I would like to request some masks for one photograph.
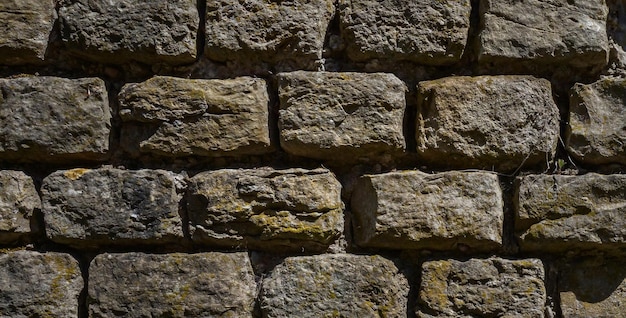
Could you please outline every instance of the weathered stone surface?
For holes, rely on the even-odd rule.
[[[256,284],[250,262],[246,253],[212,253],[182,254],[178,253],[161,255],[137,253],[101,254],[92,261],[89,270],[88,300],[90,317],[247,317],[251,317],[256,291]]]
[[[577,84],[572,90],[570,97],[570,114],[566,144],[568,152],[577,159],[585,163],[598,164],[618,163],[626,165],[626,80],[620,79],[606,78],[589,85]]]
[[[347,54],[352,60],[361,61],[372,59],[412,60],[419,63],[440,65],[453,63],[459,61],[466,45],[469,30],[471,5],[469,0],[419,0],[415,1],[405,0],[386,0],[382,1],[368,0],[340,0],[340,19],[341,31],[346,43]]]
[[[362,246],[401,249],[423,248],[427,249],[448,250],[456,248],[460,244],[479,250],[497,249],[502,243],[503,209],[502,192],[495,174],[483,172],[449,172],[434,174],[428,174],[418,171],[405,171],[388,173],[377,175],[365,175],[358,182],[352,195],[352,207],[354,226],[354,233],[357,244]]]
[[[55,242],[81,248],[88,248],[107,245],[141,245],[172,244],[179,243],[183,236],[182,224],[178,206],[182,195],[177,192],[177,187],[181,187],[182,178],[170,172],[159,170],[145,170],[131,171],[108,168],[95,169],[97,170],[79,169],[58,171],[44,178],[41,191],[44,217],[47,237]]]
[[[525,76],[482,76],[478,77],[450,77],[431,81],[419,82],[418,89],[417,150],[422,160],[433,165],[460,168],[475,168],[511,172],[522,166],[543,164],[552,158],[556,150],[559,133],[559,114],[558,109],[552,98],[550,83],[546,80]]]
[[[402,124],[405,105],[405,84],[391,74],[383,74],[307,72],[294,72],[278,74],[280,105],[279,118],[280,140],[282,148],[288,153],[311,158],[335,160],[354,160],[360,158],[373,158],[381,155],[402,151],[405,145]]]
[[[509,260],[497,258],[471,259],[467,261],[447,260],[424,262],[422,269],[422,280],[419,293],[418,317],[544,317],[544,305],[546,301],[546,291],[544,285],[544,268],[542,262],[537,259]]]
[[[480,63],[510,64],[530,61],[544,65],[557,66],[563,63],[578,67],[606,65],[608,56],[608,40],[606,28],[606,22],[608,11],[604,0],[577,1],[563,0],[544,0],[530,1],[502,0],[481,0],[479,4],[482,30],[479,34],[479,44],[478,59]]]
[[[340,235],[343,228],[343,204],[340,197],[341,186],[332,173],[325,169],[306,170],[302,169],[274,170],[270,169],[238,170],[225,169],[211,172],[203,172],[191,178],[188,189],[187,200],[191,234],[194,241],[212,245],[231,247],[247,247],[257,249],[274,249],[278,247],[285,249],[309,249],[318,250],[326,248]]]
[[[56,17],[55,4],[55,0],[3,0],[0,4],[0,30],[4,31],[0,39],[0,64],[16,65],[25,64],[40,64],[44,59],[49,39]]]
[[[11,243],[19,239],[28,235],[31,231],[30,223],[34,210],[41,208],[41,202],[32,179],[21,171],[16,171],[2,170],[0,173],[0,244]]]
[[[545,175],[529,175],[518,180],[519,184],[517,189],[516,204],[517,214],[516,229],[520,236],[522,249],[527,250],[556,251],[568,251],[576,248],[597,250],[602,249],[611,249],[617,247],[626,247],[626,175],[601,175],[592,173],[581,176]]]
[[[117,63],[124,63],[132,60],[144,63],[157,63],[182,64],[195,62],[196,54],[196,38],[199,25],[199,17],[195,0],[60,0],[59,16],[61,29],[61,36],[67,48],[75,54],[98,62]]]
[[[16,252],[0,253],[0,315],[4,317],[78,317],[78,299],[83,286],[83,282],[78,262],[68,254],[50,252],[42,253],[31,251],[14,251]]]
[[[408,292],[409,288],[407,280],[390,260],[377,256],[337,255],[318,255],[316,256],[292,257],[285,259],[283,263],[279,264],[263,282],[260,299],[263,317],[406,317]]]
[[[126,150],[132,154],[144,153],[172,157],[196,155],[201,156],[229,156],[261,154],[271,152],[268,118],[268,107],[269,101],[266,82],[261,79],[246,77],[222,80],[194,80],[169,77],[154,77],[142,83],[125,85],[119,95],[121,119],[127,123],[122,131],[122,142]]]

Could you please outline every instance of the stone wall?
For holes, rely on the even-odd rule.
[[[626,5],[617,0],[286,0],[3,0],[0,4],[0,232],[0,317],[626,317],[626,121]]]

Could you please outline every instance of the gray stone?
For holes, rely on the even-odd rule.
[[[0,4],[0,30],[4,30],[0,38],[0,64],[16,65],[27,64],[40,64],[44,59],[48,44],[50,34],[56,19],[55,0],[3,0]]]
[[[572,90],[570,97],[570,115],[568,129],[566,136],[566,144],[568,152],[575,158],[585,163],[592,164],[603,164],[618,163],[626,166],[626,80],[622,79],[606,78],[589,85],[577,84]]]
[[[68,49],[75,54],[94,61],[119,64],[134,61],[145,63],[185,64],[194,62],[196,58],[196,39],[200,20],[195,0],[60,0],[59,14],[62,39]]]
[[[546,290],[544,286],[544,268],[542,262],[538,259],[508,260],[494,257],[487,259],[471,259],[467,261],[450,260],[432,261],[425,262],[422,267],[422,278],[419,294],[418,317],[532,317],[543,318],[546,299]]]
[[[89,313],[92,318],[109,317],[251,317],[256,293],[256,285],[251,265],[246,253],[213,253],[184,254],[178,253],[160,255],[139,253],[109,254],[98,255],[92,262],[89,269],[89,282],[88,295]]]
[[[30,223],[34,210],[41,208],[41,202],[32,179],[21,171],[16,171],[2,170],[0,173],[0,244],[12,243],[17,240],[26,236],[31,233]]]
[[[122,144],[129,153],[136,155],[143,153],[171,157],[188,156],[192,155],[213,157],[220,156],[255,155],[267,153],[275,150],[271,146],[268,119],[268,107],[269,101],[266,82],[261,79],[246,77],[222,80],[194,80],[158,76],[141,83],[124,85],[119,95],[120,107],[120,115],[126,126],[122,131]],[[144,137],[143,131],[149,132]]]
[[[495,174],[483,172],[447,172],[435,174],[428,174],[418,171],[404,171],[373,175],[365,175],[358,182],[352,194],[352,205],[354,233],[357,244],[367,247],[376,247],[398,249],[424,249],[449,250],[463,246],[478,250],[494,250],[502,244],[503,210],[502,192]]]
[[[382,1],[368,0],[341,0],[339,5],[341,31],[345,42],[348,56],[354,61],[364,61],[372,59],[383,59],[408,60],[420,63],[438,65],[455,63],[460,60],[465,48],[469,31],[471,5],[469,0],[386,0]]]
[[[332,173],[325,169],[306,170],[302,169],[274,170],[270,169],[238,170],[227,169],[210,172],[203,172],[191,178],[187,196],[188,212],[192,239],[197,243],[228,247],[246,247],[255,249],[308,250],[322,250],[328,247],[343,231],[343,204],[340,197],[341,186]]]
[[[57,162],[64,162],[69,159],[74,160],[105,160],[109,149],[110,121],[111,117],[105,85],[103,81],[97,78],[67,79],[52,77],[23,77],[11,79],[0,79],[0,159],[16,161]]]
[[[260,305],[263,317],[406,317],[409,287],[407,280],[391,260],[377,256],[337,255],[319,255],[315,256],[289,257],[276,267],[268,277],[264,279],[260,296]]]
[[[550,84],[547,80],[526,76],[482,76],[478,77],[451,77],[430,81],[420,82],[418,86],[417,150],[420,157],[424,162],[432,165],[459,168],[473,168],[511,172],[523,166],[541,165],[552,159],[556,150],[559,133],[559,111],[553,99]]]
[[[4,317],[78,317],[79,303],[78,299],[83,286],[83,281],[78,262],[68,254],[50,252],[42,253],[31,251],[17,251],[5,253],[0,251],[0,315]]]
[[[515,226],[521,240],[520,244],[523,250],[553,251],[558,252],[576,249],[608,250],[619,247],[626,248],[626,175],[602,175],[591,173],[581,176],[545,175],[529,175],[518,180],[516,201],[517,217]]]
[[[183,237],[182,223],[178,207],[181,196],[182,178],[170,172],[159,170],[145,170],[131,171],[108,168],[95,169],[75,169],[55,172],[44,179],[41,190],[45,225],[47,237],[55,242],[79,248],[89,248],[101,246],[146,245],[168,245],[180,243]]]
[[[379,156],[402,152],[405,145],[402,125],[405,106],[405,96],[406,88],[403,82],[391,74],[376,73],[372,74],[355,73],[298,72],[278,74],[280,106],[279,117],[280,139],[282,148],[287,152],[295,155],[320,159],[351,161],[360,158],[370,159]]]

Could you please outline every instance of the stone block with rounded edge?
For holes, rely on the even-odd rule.
[[[532,259],[510,260],[493,257],[488,259],[472,259],[465,261],[452,260],[426,261],[422,266],[422,276],[417,308],[417,316],[421,318],[434,317],[522,317],[544,318],[546,298],[546,289],[544,285],[544,267],[540,259]]]
[[[476,250],[493,250],[501,247],[503,226],[503,201],[497,175],[486,172],[461,172],[457,171],[429,174],[418,171],[402,171],[361,177],[354,189],[352,196],[353,230],[356,242],[359,246],[398,249],[418,249],[451,250],[463,246]]]
[[[187,64],[195,61],[197,54],[196,39],[200,20],[195,0],[61,0],[59,10],[61,37],[67,49],[74,54],[93,61],[117,64],[133,61],[144,63]]]
[[[53,77],[36,77],[31,76],[9,79],[0,79],[0,159],[11,161],[64,162],[71,160],[101,161],[106,159],[109,148],[109,138],[111,127],[111,116],[105,84],[101,79],[95,78],[69,79]]]
[[[47,237],[55,242],[82,249],[105,246],[152,245],[170,245],[179,244],[183,239],[183,231],[181,218],[179,214],[179,202],[182,197],[183,178],[171,172],[160,170],[140,170],[134,171],[109,168],[94,169],[75,169],[54,172],[43,180],[41,190],[44,219]]]
[[[35,209],[41,209],[41,201],[37,192],[32,178],[20,171],[1,170],[0,173],[0,244],[12,243],[31,234],[31,227],[30,225]]]
[[[458,168],[474,168],[507,172],[512,172],[524,166],[543,165],[554,157],[559,135],[559,111],[552,97],[550,82],[529,76],[480,76],[478,77],[449,77],[431,81],[420,82],[418,86],[417,151],[423,162],[435,166],[442,166]]]
[[[469,32],[471,4],[469,0],[419,0],[415,1],[405,0],[386,0],[382,1],[366,0],[340,0],[339,7],[341,33],[346,45],[347,54],[350,59],[357,61],[364,61],[376,59],[408,60],[423,64],[436,65],[452,64],[460,60],[465,48]]]
[[[576,159],[589,164],[605,164],[618,163],[626,166],[626,79],[605,78],[588,85],[576,84],[571,91],[570,98],[570,116],[565,141],[568,152]]]
[[[187,79],[157,76],[141,83],[124,85],[119,94],[120,114],[123,124],[121,143],[125,150],[133,155],[147,154],[169,157],[196,156],[226,156],[259,155],[275,150],[271,146],[268,119],[269,100],[266,82],[262,79],[243,77],[234,79],[216,80]]]
[[[246,247],[254,249],[309,250],[324,250],[339,237],[343,229],[343,204],[341,200],[341,185],[330,171],[323,169],[308,170],[300,169],[277,170],[267,169],[235,170],[228,169],[201,173],[191,178],[188,188],[187,199],[187,207],[190,225],[190,233],[193,241],[200,244],[228,247]]]
[[[125,316],[123,317],[252,317],[256,287],[255,279],[250,262],[246,253],[211,253],[184,254],[180,253],[164,254],[124,253],[120,254],[100,254],[92,261],[89,269],[88,304],[90,317],[97,318]]]
[[[407,279],[391,261],[380,256],[340,255],[326,255],[290,257],[279,264],[263,282],[260,294],[260,305],[263,317],[406,317],[409,288]]]
[[[0,315],[4,317],[78,317],[79,305],[79,296],[84,286],[78,261],[68,254],[52,252],[41,253],[23,250],[10,252],[0,252]]]
[[[406,85],[392,74],[375,73],[371,74],[357,73],[300,72],[284,73],[278,75],[280,105],[279,116],[279,123],[281,147],[290,154],[318,159],[351,161],[362,158],[367,159],[402,152],[405,146],[402,123],[406,104],[405,97]]]

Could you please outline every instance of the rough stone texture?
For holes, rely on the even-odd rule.
[[[552,98],[550,83],[546,80],[525,76],[481,76],[479,77],[451,77],[430,81],[420,82],[418,86],[417,150],[422,160],[433,165],[460,168],[475,168],[511,172],[521,167],[543,164],[552,159],[556,150],[559,133],[559,111]]]
[[[469,0],[386,0],[382,1],[368,0],[341,0],[339,5],[341,31],[346,45],[347,54],[352,60],[359,61],[374,59],[411,60],[419,63],[440,65],[453,63],[460,60],[465,48],[469,31],[471,5]]]
[[[517,189],[516,204],[517,213],[516,228],[521,240],[520,244],[523,250],[558,251],[570,251],[577,248],[599,250],[626,246],[626,175],[602,175],[590,173],[582,176],[544,175],[529,175],[518,180],[519,184]]]
[[[322,57],[322,49],[327,28],[334,13],[334,5],[332,0],[304,0],[282,1],[247,0],[235,2],[228,0],[208,0],[206,6],[206,43],[205,54],[211,59],[222,61],[246,62],[250,60],[277,63],[294,62],[297,69],[316,69],[316,61]]]
[[[135,155],[142,153],[173,157],[196,155],[201,156],[232,156],[261,154],[271,152],[268,118],[268,107],[269,101],[266,82],[261,79],[246,77],[222,80],[193,80],[168,77],[154,77],[142,83],[125,85],[119,95],[121,119],[127,123],[122,131],[123,145],[128,152]]]
[[[279,117],[280,139],[282,148],[287,152],[295,155],[319,159],[340,160],[353,160],[361,158],[369,159],[374,157],[402,151],[405,145],[402,126],[405,103],[405,84],[391,74],[334,73],[318,72],[294,72],[278,74],[280,106]]]
[[[238,170],[225,169],[212,172],[201,173],[191,178],[188,190],[187,200],[191,237],[196,242],[212,245],[234,247],[246,247],[255,249],[286,250],[321,250],[326,248],[340,235],[343,228],[343,204],[341,200],[341,186],[332,173],[325,169],[306,170],[302,169],[274,170],[270,169]]]
[[[180,242],[183,236],[182,223],[178,207],[182,195],[177,192],[177,187],[181,187],[182,179],[173,173],[160,170],[145,170],[131,171],[108,168],[95,169],[97,170],[79,169],[58,171],[44,178],[41,191],[46,232],[49,239],[55,242],[79,248],[88,248],[106,245],[141,245],[172,244]]]
[[[567,0],[540,0],[528,1],[506,0],[480,0],[481,30],[479,34],[479,46],[478,57],[479,63],[495,63],[505,65],[513,63],[530,62],[552,67],[564,64],[577,67],[602,66],[607,63],[608,53],[608,40],[606,26],[608,10],[604,0],[575,1]]]
[[[479,250],[495,249],[502,243],[503,211],[502,193],[496,175],[484,172],[449,172],[434,174],[428,174],[417,171],[405,171],[388,173],[377,175],[364,175],[357,184],[352,195],[352,209],[354,221],[354,233],[357,244],[362,246],[401,249],[423,248],[427,249],[450,250],[462,245]]]
[[[34,209],[41,209],[41,202],[32,179],[21,171],[2,170],[0,173],[0,244],[12,243],[17,240],[31,233],[31,228],[30,224]]]
[[[52,77],[22,77],[11,79],[0,79],[0,159],[15,161],[31,161],[42,162],[74,160],[101,160],[106,159],[109,146],[110,121],[111,117],[105,85],[103,81],[97,78],[67,79]]]
[[[618,163],[626,165],[626,80],[621,79],[606,78],[589,85],[577,84],[572,90],[570,97],[570,114],[566,144],[568,152],[577,159],[585,163],[596,164],[603,164]]]
[[[48,44],[50,34],[56,19],[55,0],[3,0],[0,4],[0,30],[4,31],[0,39],[0,64],[14,65],[27,64],[40,64],[44,59]]]
[[[161,63],[178,64],[193,63],[196,57],[196,39],[199,23],[196,0],[60,0],[59,18],[61,29],[61,36],[67,48],[73,53],[85,58],[99,62],[116,63],[124,63],[132,60],[144,63]]]
[[[263,317],[406,317],[408,292],[409,288],[407,280],[390,260],[377,256],[337,255],[319,255],[315,256],[292,257],[279,264],[263,282],[260,298],[260,305]]]
[[[252,317],[256,285],[250,262],[246,253],[224,253],[172,254],[160,255],[136,253],[124,254],[101,254],[92,261],[89,271],[89,280],[88,297],[90,317],[248,317]]]
[[[31,251],[14,251],[16,252],[0,253],[0,316],[8,317],[78,317],[78,299],[83,286],[83,281],[78,262],[68,254],[50,252],[42,253]]]
[[[546,291],[544,285],[544,268],[542,262],[537,259],[509,260],[497,258],[471,259],[467,261],[447,260],[424,262],[422,269],[422,280],[419,292],[418,317],[544,317],[544,305],[546,301]]]

